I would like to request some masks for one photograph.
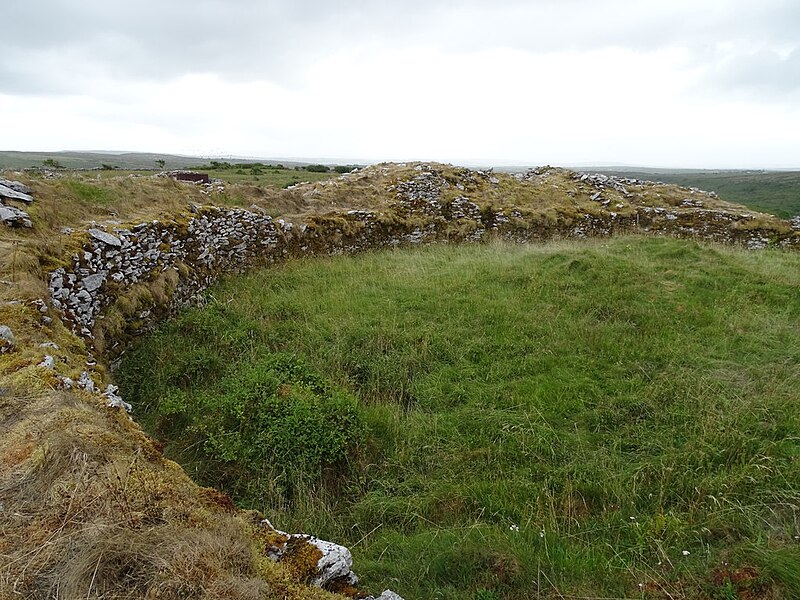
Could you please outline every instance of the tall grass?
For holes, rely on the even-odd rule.
[[[243,480],[232,488],[241,504],[262,510],[281,528],[306,530],[350,545],[367,586],[389,586],[409,598],[473,599],[551,597],[682,598],[798,597],[800,454],[800,255],[776,252],[753,253],[677,240],[621,238],[608,241],[520,246],[497,244],[378,252],[355,257],[301,261],[224,282],[210,292],[210,307],[186,312],[130,351],[118,374],[128,399],[137,407],[138,417],[208,484],[227,484],[218,474],[234,472]],[[290,357],[332,393],[357,398],[357,416],[347,426],[363,433],[345,460],[313,471],[289,502],[276,502],[276,464],[242,468],[213,453],[193,422],[214,410],[208,389],[222,398],[237,374],[273,357]],[[183,400],[177,413],[167,400],[177,395]]]

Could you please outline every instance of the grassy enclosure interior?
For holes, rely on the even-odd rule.
[[[370,588],[390,587],[408,598],[481,599],[552,597],[678,598],[799,597],[800,589],[798,490],[800,486],[800,257],[796,253],[743,251],[675,239],[633,238],[520,246],[499,243],[370,253],[355,257],[298,261],[223,282],[210,290],[206,308],[189,310],[139,342],[125,356],[116,376],[139,421],[194,478],[229,491],[240,505],[261,510],[282,530],[302,529],[351,547],[364,584]]]

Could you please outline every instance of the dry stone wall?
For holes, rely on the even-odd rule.
[[[631,195],[626,187],[644,182],[575,174],[576,180],[589,183],[598,189],[592,200],[597,203],[597,212],[576,215],[561,213],[554,217],[517,209],[506,211],[483,207],[462,194],[443,202],[442,191],[448,184],[434,168],[423,168],[414,176],[390,188],[396,195],[387,209],[381,211],[355,210],[311,216],[298,223],[275,219],[257,209],[247,209],[192,206],[188,213],[169,220],[150,221],[130,227],[90,228],[85,234],[82,251],[71,257],[70,265],[51,272],[49,280],[51,302],[76,333],[90,340],[105,309],[135,285],[161,277],[166,279],[164,296],[139,307],[135,315],[127,315],[126,335],[138,333],[177,308],[197,301],[200,293],[223,274],[240,272],[252,266],[307,254],[343,254],[373,248],[436,242],[478,241],[491,236],[522,242],[556,238],[581,238],[635,231],[745,245],[751,248],[762,248],[768,245],[799,246],[798,223],[792,222],[793,233],[778,236],[773,228],[761,228],[752,214],[705,208],[701,199],[688,198],[676,207],[636,206],[634,210],[616,212],[604,195],[608,188]],[[539,170],[522,177],[542,176]],[[478,171],[476,177],[491,177]]]

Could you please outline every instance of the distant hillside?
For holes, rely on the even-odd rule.
[[[209,157],[186,156],[166,154],[127,152],[122,153],[106,152],[34,152],[0,151],[0,169],[21,169],[46,166],[45,161],[53,161],[68,169],[88,169],[106,167],[111,167],[130,170],[162,168],[157,161],[164,160],[164,169],[176,169],[187,168],[209,161]],[[280,163],[291,167],[307,163],[286,160],[274,161],[258,159],[265,164],[276,164]],[[256,159],[238,159],[211,157],[235,164],[249,163]]]

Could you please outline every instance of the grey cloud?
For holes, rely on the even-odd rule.
[[[710,80],[721,87],[761,96],[765,94],[800,92],[800,48],[796,48],[785,57],[771,50],[763,50],[749,54],[741,55],[729,58],[710,71]]]
[[[161,81],[189,73],[212,72],[229,79],[267,79],[291,84],[304,65],[346,49],[404,48],[413,45],[471,52],[499,46],[534,52],[577,51],[614,45],[638,51],[673,46],[692,48],[703,61],[703,47],[713,42],[795,44],[800,26],[800,3],[787,0],[729,0],[726,12],[716,3],[607,1],[577,0],[496,0],[492,2],[477,0],[329,0],[285,1],[267,0],[142,0],[135,2],[88,0],[24,0],[4,8],[4,34],[0,41],[0,93],[76,93],[99,78],[109,82],[129,79]]]

